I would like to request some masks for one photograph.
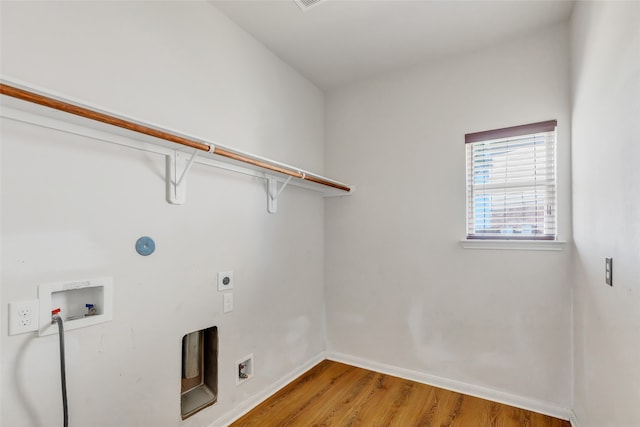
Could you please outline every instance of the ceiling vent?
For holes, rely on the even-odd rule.
[[[295,3],[304,11],[305,11],[315,6],[324,1],[325,0],[294,0]]]

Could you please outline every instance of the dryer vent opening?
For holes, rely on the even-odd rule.
[[[217,326],[192,332],[183,336],[181,349],[182,355],[181,390],[181,415],[184,420],[199,411],[217,402],[218,364],[218,337]]]

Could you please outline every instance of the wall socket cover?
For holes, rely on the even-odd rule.
[[[38,330],[39,322],[39,300],[35,300],[25,301],[21,301],[9,303],[9,335],[15,335]]]
[[[233,289],[234,285],[234,275],[233,271],[227,271],[225,272],[218,272],[217,277],[218,291],[225,291]]]

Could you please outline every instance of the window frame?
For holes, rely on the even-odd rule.
[[[462,247],[477,247],[485,242],[558,242],[558,205],[557,192],[558,186],[557,163],[557,120],[548,120],[546,121],[502,128],[465,134],[465,159],[466,189],[465,193],[466,219],[466,244]],[[553,228],[549,234],[545,233],[537,235],[531,234],[521,235],[507,234],[501,235],[497,234],[483,235],[474,232],[471,212],[476,206],[473,200],[473,190],[472,177],[474,162],[469,156],[473,154],[466,144],[483,143],[495,141],[496,145],[504,144],[506,138],[514,138],[543,133],[553,132],[552,147],[552,171],[544,176],[552,179],[552,186],[551,190],[553,199],[551,200]],[[504,190],[508,189],[510,185],[505,178]],[[535,188],[535,184],[523,184],[524,188],[530,186]],[[469,242],[476,242],[479,244],[469,244]],[[549,141],[545,140],[545,144],[549,144]]]

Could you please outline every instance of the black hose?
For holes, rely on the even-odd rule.
[[[61,382],[62,393],[63,409],[64,422],[63,423],[64,427],[68,427],[68,408],[67,401],[66,378],[65,355],[64,334],[63,321],[60,315],[55,316],[53,321],[57,323],[58,327],[59,336],[60,358]]]

